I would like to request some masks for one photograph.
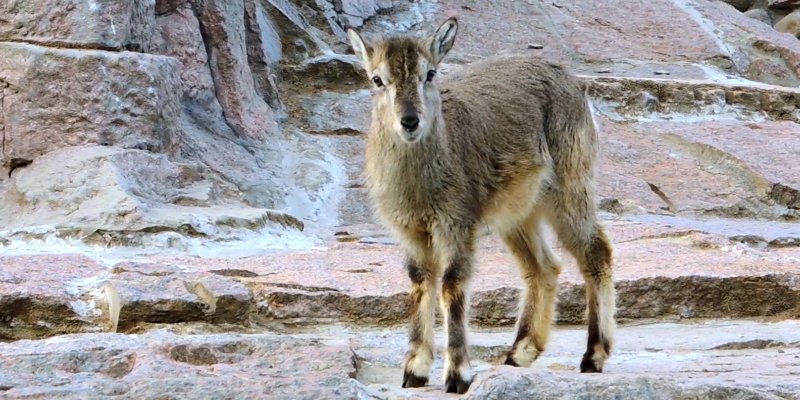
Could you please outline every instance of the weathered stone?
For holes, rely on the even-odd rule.
[[[474,383],[475,387],[466,398],[471,399],[499,398],[520,399],[535,397],[552,399],[593,398],[599,397],[630,400],[668,398],[672,399],[725,398],[778,399],[777,395],[766,391],[755,390],[743,387],[718,386],[712,383],[703,385],[692,385],[681,382],[670,381],[654,376],[639,377],[635,376],[622,376],[614,377],[604,376],[589,378],[575,374],[566,379],[560,372],[529,372],[524,369],[503,366],[486,374]],[[780,388],[775,388],[774,392],[781,393]]]
[[[255,86],[253,74],[249,66],[246,37],[244,0],[227,1],[211,0],[197,1],[196,9],[209,54],[209,63],[217,90],[216,95],[220,102],[226,119],[238,136],[253,139],[262,139],[277,134],[278,128],[273,111],[258,93]]]
[[[435,360],[429,386],[415,389],[401,389],[400,382],[407,334],[404,328],[374,330],[361,328],[326,327],[299,335],[251,334],[175,334],[180,328],[156,330],[142,335],[100,334],[73,335],[50,339],[0,344],[0,383],[6,398],[85,398],[106,397],[155,398],[179,393],[188,397],[216,397],[298,399],[347,399],[442,398],[441,350],[445,338],[437,333]],[[798,372],[797,322],[764,323],[726,320],[691,324],[661,323],[619,327],[613,355],[606,365],[607,374],[579,374],[576,369],[585,336],[584,328],[555,329],[548,348],[530,369],[495,365],[514,337],[512,329],[473,332],[470,339],[475,380],[466,398],[577,398],[610,396],[641,399],[749,398],[756,399],[790,398],[799,388],[792,376]],[[309,363],[308,354],[314,354],[314,363]],[[763,349],[757,343],[771,343]]]
[[[770,323],[755,321],[711,321],[622,324],[616,332],[614,347],[602,374],[579,374],[577,365],[585,349],[586,327],[556,327],[552,332],[546,349],[530,368],[513,368],[500,365],[515,335],[514,329],[472,329],[469,337],[471,361],[476,380],[465,397],[478,399],[489,398],[517,399],[536,398],[570,399],[577,398],[615,398],[648,399],[671,398],[687,399],[708,398],[733,398],[776,399],[797,392],[800,387],[790,376],[800,367],[795,359],[800,353],[796,320]],[[428,385],[417,389],[401,389],[404,355],[407,344],[407,332],[401,327],[393,329],[367,330],[361,327],[335,329],[337,337],[349,337],[354,351],[362,361],[358,366],[357,379],[388,398],[442,398],[442,374],[443,364],[441,355],[445,349],[446,336],[438,330],[435,339],[433,370]]]
[[[284,210],[294,216],[310,222],[316,227],[331,227],[337,225],[339,221],[334,204],[338,204],[342,197],[343,188],[347,181],[345,162],[329,152],[332,138],[306,134],[295,127],[291,127],[286,130],[287,143],[285,151],[293,156],[287,157],[282,157],[277,182],[288,182],[289,189],[274,208]]]
[[[343,38],[345,33],[338,26],[332,25],[323,17],[317,15],[316,2],[302,1],[296,7],[290,0],[269,0],[261,3],[265,8],[278,34],[281,44],[281,58],[292,63],[302,63],[306,58],[318,55],[321,50],[328,49],[329,46],[322,38],[327,36],[319,29],[327,29],[333,34],[332,29],[337,28]],[[324,26],[323,28],[313,26],[315,21]],[[313,3],[313,9],[310,5],[304,3]]]
[[[792,9],[800,7],[800,1],[796,0],[767,0],[768,7],[775,9],[782,9],[787,8]]]
[[[10,344],[0,343],[0,384],[5,399],[32,398],[38,399],[95,398],[114,396],[142,399],[182,397],[193,398],[233,397],[243,399],[273,398],[278,399],[328,399],[357,398],[372,392],[353,379],[356,369],[352,351],[345,341],[313,338],[303,339],[264,334],[252,335],[226,334],[195,336],[181,336],[161,330],[137,336],[116,334],[68,336],[41,341],[22,341]],[[313,354],[313,362],[309,362],[309,354]]]
[[[0,119],[4,128],[4,142],[1,164],[8,166],[16,159],[30,161],[47,152],[68,146],[87,144],[99,144],[159,151],[170,151],[180,106],[178,64],[174,58],[125,52],[120,53],[92,50],[64,50],[17,43],[0,43],[0,83],[5,85]]]
[[[782,86],[796,87],[800,82],[798,75],[800,71],[800,42],[790,36],[781,34],[768,26],[753,20],[717,1],[695,0],[691,4],[692,9],[699,13],[704,20],[708,20],[718,32],[719,40],[723,41],[730,50],[733,63],[733,70],[749,79]]]
[[[189,3],[189,0],[155,0],[155,11],[156,15],[160,15],[169,13],[175,11],[183,5]]]
[[[157,18],[158,35],[153,47],[155,51],[161,54],[177,58],[180,62],[180,79],[183,92],[183,102],[193,102],[215,117],[222,119],[222,110],[216,97],[214,82],[208,62],[208,57],[198,21],[189,4],[178,5],[174,11]]]
[[[781,19],[776,23],[775,23],[774,27],[778,32],[787,33],[800,39],[800,10],[796,10]]]
[[[154,2],[150,0],[107,0],[96,2],[89,2],[78,0],[32,0],[28,1],[9,1],[0,6],[0,14],[5,18],[0,18],[0,41],[17,41],[35,43],[51,47],[68,47],[123,50],[148,51],[155,20]]]
[[[569,0],[559,2],[563,7],[556,10],[550,2],[514,2],[470,7],[472,11],[459,14],[459,24],[470,27],[459,32],[459,42],[448,59],[468,59],[472,55],[486,56],[500,52],[522,51],[529,42],[547,43],[544,49],[536,50],[536,57],[577,67],[584,64],[597,70],[597,63],[633,60],[640,62],[698,62],[713,58],[726,59],[732,57],[709,32],[686,16],[687,12],[673,1],[619,0],[600,3]],[[436,19],[442,19],[448,9],[460,9],[460,1],[443,1]],[[663,32],[674,30],[683,32],[688,41],[677,37],[665,42]],[[513,41],[509,34],[520,39]]]
[[[138,150],[125,150],[111,147],[95,146],[67,148],[49,153],[36,159],[29,167],[17,170],[0,194],[5,200],[0,203],[0,226],[11,230],[3,233],[12,236],[24,236],[32,226],[45,223],[55,229],[58,236],[79,239],[86,243],[99,245],[148,246],[181,248],[190,237],[220,238],[236,232],[252,232],[274,223],[284,226],[302,229],[302,223],[288,216],[267,210],[239,206],[231,207],[239,192],[199,165],[170,162],[165,156]]]
[[[351,27],[355,28],[363,25],[364,21],[375,15],[381,10],[392,7],[391,0],[333,0],[334,8],[339,15],[339,21],[343,27]]]
[[[749,118],[765,113],[772,119],[779,120],[800,121],[800,113],[791,107],[800,100],[800,89],[755,83],[746,85],[735,82],[720,82],[676,79],[672,80],[593,76],[584,78],[588,81],[590,94],[612,106],[617,113],[625,116],[646,113],[647,109],[643,108],[643,103],[636,98],[641,91],[646,91],[657,97],[659,101],[654,110],[663,115],[666,120],[681,116],[713,115],[727,113]],[[615,119],[625,118],[618,115]]]
[[[315,92],[322,89],[342,92],[367,87],[367,80],[359,61],[355,56],[328,53],[309,59],[302,64],[285,68],[283,72],[284,81],[292,84],[294,91],[303,92]]]
[[[783,170],[783,159],[796,151],[782,135],[792,136],[796,124],[790,122],[754,123],[744,124],[732,121],[682,123],[664,121],[642,124],[614,123],[605,121],[603,131],[607,138],[601,163],[600,188],[602,195],[613,198],[633,200],[638,205],[653,212],[663,209],[673,213],[759,217],[780,219],[793,218],[794,210],[768,196],[773,184],[779,182],[790,187],[797,187],[800,183],[795,179],[793,169]],[[669,174],[670,170],[682,170],[681,175]],[[701,185],[686,185],[690,181]],[[765,136],[773,138],[765,141]]]
[[[317,134],[340,135],[358,135],[368,132],[371,102],[370,101],[371,94],[370,90],[365,89],[345,94],[332,91],[325,91],[307,95],[300,95],[290,101],[296,111],[292,114],[296,118],[296,122],[304,131]]]
[[[772,25],[772,19],[770,13],[766,9],[754,8],[756,9],[751,9],[745,12],[744,15],[751,18],[769,25]]]
[[[274,109],[279,109],[281,105],[273,66],[280,62],[282,58],[282,46],[279,35],[271,18],[266,12],[260,1],[246,0],[245,7],[247,36],[246,37],[248,62],[253,75],[256,89],[264,101]]]
[[[757,227],[752,223],[714,222],[694,222],[690,219],[665,218],[663,222],[671,226],[640,222],[610,225],[610,236],[615,238],[615,253],[620,254],[615,266],[619,303],[618,315],[622,318],[702,317],[773,315],[792,318],[800,313],[797,303],[800,290],[795,283],[797,248],[752,250],[735,246],[726,238],[746,233],[756,234],[769,241],[782,237],[800,237],[800,232],[794,224],[780,224],[781,231],[771,231],[779,225],[765,223]],[[381,243],[373,233],[362,234],[349,228],[341,229],[374,244],[340,243],[325,252],[287,254],[278,261],[263,257],[242,261],[238,268],[255,272],[260,276],[249,279],[258,303],[254,316],[258,321],[284,320],[308,323],[330,319],[354,322],[402,323],[407,317],[406,293],[409,283],[402,268],[402,253],[394,246]],[[521,284],[515,264],[497,239],[485,239],[478,250],[477,270],[472,288],[472,319],[476,324],[497,325],[514,323]],[[559,321],[563,323],[582,323],[585,311],[581,277],[571,257],[563,254],[565,265],[561,275],[558,308]],[[663,254],[670,254],[670,263],[663,264]],[[713,232],[710,236],[690,232]]]
[[[107,279],[103,277],[106,269],[87,257],[76,255],[60,255],[56,256],[0,256],[0,339],[11,340],[27,338],[37,338],[67,333],[112,330],[116,328],[116,321],[113,312],[113,288],[108,287]]]
[[[213,323],[247,323],[252,297],[248,289],[243,284],[219,275],[202,273],[195,271],[185,270],[170,264],[163,264],[123,262],[115,265],[111,270],[112,275],[106,279],[112,287],[118,299],[115,317],[120,330],[130,330],[142,323],[171,323],[201,321]],[[57,297],[59,293],[47,293]],[[28,259],[33,262],[38,259]]]
[[[263,142],[239,139],[224,115],[212,74],[200,25],[191,7],[185,3],[172,12],[158,17],[159,33],[156,47],[160,53],[177,57],[181,62],[181,76],[183,92],[183,112],[180,117],[177,141],[181,143],[180,151],[183,156],[200,161],[243,192],[244,199],[250,206],[272,208],[278,206],[284,194],[287,183],[278,181],[276,175],[282,157],[289,155],[280,149],[280,140],[271,140]],[[260,76],[255,79],[256,89],[260,83],[270,84],[269,77]],[[261,67],[268,67],[260,62]]]

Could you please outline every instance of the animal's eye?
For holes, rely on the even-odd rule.
[[[427,74],[426,82],[431,82],[435,76],[436,75],[436,71],[434,70],[429,70]]]
[[[372,79],[372,80],[377,87],[381,87],[384,85],[382,79],[378,76],[374,76]]]

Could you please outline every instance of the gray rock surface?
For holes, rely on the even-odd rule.
[[[111,395],[121,398],[153,399],[168,396],[199,398],[216,397],[298,399],[358,399],[441,398],[441,357],[437,357],[430,385],[419,389],[399,388],[405,336],[404,329],[355,329],[336,327],[308,331],[217,333],[197,325],[179,325],[138,335],[106,334],[69,335],[40,341],[0,342],[0,382],[5,398],[100,398]],[[497,360],[514,337],[511,329],[478,331],[473,335],[472,364],[477,376],[466,398],[523,398],[572,399],[576,398],[677,399],[711,398],[798,399],[800,385],[791,377],[799,372],[800,338],[796,321],[769,323],[746,321],[706,321],[693,324],[657,323],[624,326],[619,329],[616,353],[609,361],[603,375],[577,373],[585,331],[570,327],[555,330],[548,350],[529,368],[498,366]],[[441,353],[442,336],[437,334],[437,354]]]
[[[356,372],[354,356],[346,341],[331,339],[316,339],[290,338],[268,334],[246,335],[230,334],[186,336],[160,330],[141,335],[114,334],[66,336],[48,340],[44,342],[24,341],[11,344],[0,344],[0,382],[4,398],[53,399],[83,398],[88,399],[114,397],[134,399],[234,397],[244,399],[272,398],[319,399],[355,398],[360,394],[367,393],[367,389],[352,379]]]
[[[466,398],[685,398],[798,399],[799,352],[800,174],[796,161],[800,98],[800,44],[790,30],[796,1],[745,1],[657,0],[467,2],[460,0],[156,0],[115,1],[31,0],[0,4],[0,383],[1,398],[359,398],[442,398],[441,357],[436,359],[430,386],[412,391],[399,388],[405,346],[408,281],[395,240],[373,224],[361,175],[371,88],[347,45],[344,28],[356,25],[369,41],[386,32],[430,31],[447,16],[459,15],[459,37],[437,80],[475,59],[516,50],[538,59],[566,64],[586,81],[596,109],[602,147],[598,184],[602,217],[614,242],[619,328],[614,356],[601,377],[576,373],[585,338],[582,278],[567,254],[560,280],[557,328],[547,352],[529,370],[496,365],[511,342],[520,284],[515,265],[498,240],[482,233],[472,294],[471,343],[476,380]],[[438,333],[437,357],[445,343]]]

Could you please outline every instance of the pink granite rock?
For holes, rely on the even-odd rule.
[[[180,83],[178,76],[178,63],[174,58],[126,52],[110,52],[94,50],[57,49],[18,43],[0,43],[0,86],[4,92],[0,99],[0,119],[3,129],[3,143],[0,164],[7,166],[18,160],[32,160],[45,153],[66,147],[87,144],[109,145],[163,152],[170,152],[180,109]]]

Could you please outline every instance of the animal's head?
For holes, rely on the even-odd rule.
[[[373,87],[376,105],[385,126],[396,132],[404,142],[415,143],[430,131],[440,104],[438,90],[435,85],[437,66],[451,49],[457,33],[458,25],[455,18],[450,18],[443,23],[432,36],[424,38],[396,37],[381,41],[370,46],[365,43],[359,34],[352,29],[348,30],[348,36],[355,54],[359,57]]]

